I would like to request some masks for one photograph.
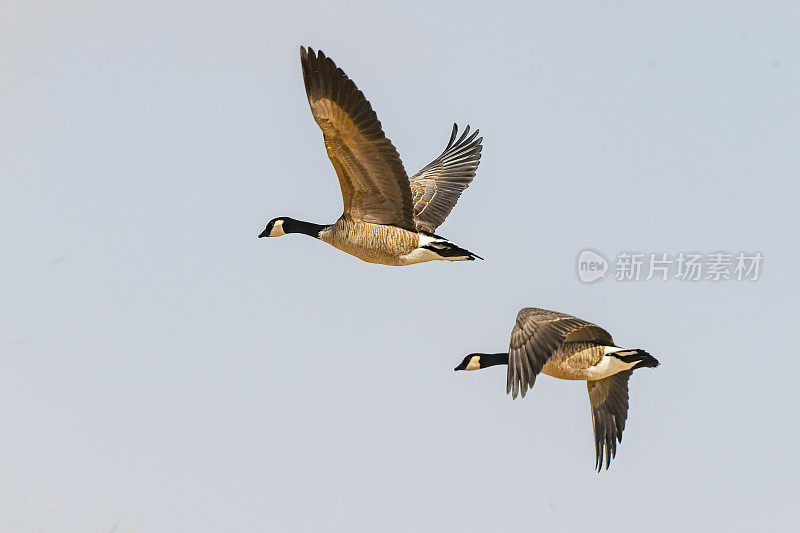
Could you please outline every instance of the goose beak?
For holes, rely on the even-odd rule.
[[[269,235],[268,231],[265,228],[265,230],[261,232],[258,236],[258,238],[268,237]]]

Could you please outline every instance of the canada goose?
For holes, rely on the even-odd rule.
[[[523,397],[528,389],[532,388],[539,371],[564,380],[586,380],[591,406],[596,449],[596,469],[602,469],[604,450],[606,469],[616,452],[616,441],[621,441],[628,410],[628,380],[634,369],[645,367],[657,367],[660,363],[651,355],[642,349],[624,349],[617,346],[608,332],[596,325],[567,314],[536,308],[524,308],[518,313],[512,333],[508,352],[490,354],[474,353],[466,356],[454,370],[476,370],[500,364],[507,365],[507,391],[515,398],[520,391]]]
[[[473,180],[480,159],[482,138],[477,138],[478,130],[469,136],[469,126],[457,138],[458,128],[454,125],[450,139],[443,153],[409,180],[395,147],[385,136],[375,113],[361,91],[324,53],[301,47],[301,62],[305,87],[313,116],[323,133],[325,148],[339,179],[344,205],[343,215],[333,225],[323,225],[282,217],[271,219],[259,237],[276,237],[291,233],[301,233],[317,238],[367,262],[398,266],[436,260],[473,260],[480,257],[435,234],[435,230],[446,218],[456,203],[461,193]]]

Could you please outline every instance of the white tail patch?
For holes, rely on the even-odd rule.
[[[425,234],[420,232],[419,237],[419,248],[427,246],[437,242],[443,242],[443,239],[438,239],[434,237]]]
[[[469,255],[445,255],[439,251],[444,252],[448,250],[458,249],[459,247],[453,243],[447,240],[442,238],[420,233],[418,247],[411,252],[405,255],[400,258],[402,264],[410,264],[438,260],[460,261],[471,258]]]
[[[609,353],[613,353],[617,356],[629,356],[636,355],[640,353],[639,350],[624,349],[620,349],[612,352],[606,352],[607,354]]]
[[[616,353],[624,350],[626,349],[618,347],[612,346],[604,346],[604,355],[609,355],[607,354]]]

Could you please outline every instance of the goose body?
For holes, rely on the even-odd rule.
[[[301,62],[306,92],[313,116],[323,133],[325,148],[339,179],[344,207],[343,215],[332,225],[320,225],[284,217],[272,219],[258,237],[277,237],[292,233],[302,233],[314,237],[366,262],[397,266],[437,260],[473,260],[480,257],[435,234],[436,228],[443,222],[474,177],[480,159],[482,138],[477,138],[478,130],[469,135],[469,125],[459,137],[457,125],[453,126],[450,140],[442,154],[409,179],[393,144],[385,136],[375,113],[361,91],[324,53],[301,47]]]
[[[596,380],[606,378],[612,375],[635,366],[635,362],[625,362],[612,354],[623,349],[589,342],[569,342],[559,347],[543,366],[541,372],[552,377],[565,380]]]
[[[616,453],[617,443],[621,441],[628,410],[628,381],[634,369],[645,367],[657,367],[660,363],[651,355],[642,349],[627,349],[616,346],[610,334],[599,326],[567,314],[536,308],[526,308],[519,311],[512,333],[508,352],[489,354],[474,353],[466,356],[456,370],[475,370],[497,365],[507,365],[507,391],[514,398],[532,388],[539,372],[561,380],[586,380],[591,406],[596,452],[596,468],[608,467]]]
[[[340,250],[367,262],[395,266],[401,266],[434,260],[469,260],[471,254],[452,243],[435,235],[407,230],[396,226],[354,221],[342,216],[335,224],[320,231],[318,238]],[[449,257],[445,253],[455,254]],[[441,245],[438,250],[435,245]]]

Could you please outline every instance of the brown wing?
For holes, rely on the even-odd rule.
[[[593,426],[596,449],[596,468],[601,471],[605,451],[605,464],[606,470],[616,452],[617,441],[621,442],[628,411],[628,381],[633,370],[626,370],[596,381],[587,381],[592,413]]]
[[[509,365],[507,375],[507,392],[511,392],[515,399],[520,391],[523,397],[534,384],[536,377],[554,352],[566,342],[584,341],[613,346],[614,342],[609,333],[596,325],[567,314],[536,308],[524,308],[518,313],[515,325],[512,331],[509,352]]]
[[[342,193],[345,214],[354,220],[382,224],[391,224],[412,230],[416,230],[413,214],[412,196],[408,178],[395,147],[382,131],[381,124],[364,95],[335,63],[323,53],[301,47],[301,61],[306,91],[314,119],[322,130],[327,153],[338,176]]]
[[[418,229],[433,233],[442,224],[457,202],[463,190],[467,188],[474,178],[480,161],[482,137],[476,139],[479,129],[469,136],[470,127],[468,126],[457,140],[458,126],[454,123],[451,137],[443,153],[411,178],[411,188],[413,196],[414,214]]]

